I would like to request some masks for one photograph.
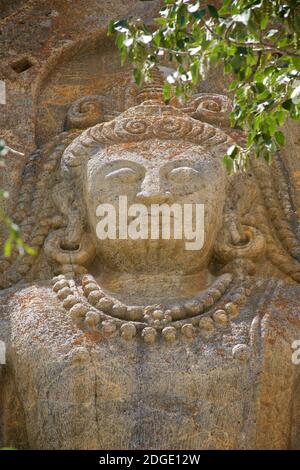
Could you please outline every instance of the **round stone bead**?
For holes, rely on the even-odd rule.
[[[238,316],[239,315],[239,311],[237,306],[233,303],[230,302],[225,305],[225,310],[229,315],[232,318],[234,318]]]
[[[118,318],[124,318],[127,312],[127,308],[125,305],[119,304],[114,304],[112,308],[112,315]]]
[[[170,309],[169,309],[167,310],[166,310],[164,314],[164,318],[167,322],[171,322],[172,320],[172,313]]]
[[[184,314],[185,310],[183,306],[181,305],[175,305],[170,308],[171,314],[173,320],[177,320],[182,318]]]
[[[182,326],[181,331],[182,333],[185,337],[190,339],[194,337],[195,332],[195,328],[194,327],[191,323],[187,323]]]
[[[113,305],[113,301],[110,299],[106,297],[102,297],[97,304],[97,308],[98,308],[104,312],[106,313],[110,311]]]
[[[95,283],[95,280],[93,276],[89,274],[87,274],[83,276],[82,281],[82,286],[84,286],[90,283]]]
[[[70,313],[73,319],[79,319],[84,317],[88,309],[87,308],[84,304],[80,303],[76,303],[70,310]]]
[[[248,345],[244,344],[238,344],[234,346],[232,350],[232,354],[233,358],[238,360],[242,362],[245,362],[249,360],[250,356],[250,349]]]
[[[162,310],[155,310],[152,315],[155,320],[162,320],[164,315]]]
[[[199,313],[200,307],[200,302],[196,300],[192,300],[185,303],[185,307],[188,313],[195,314]]]
[[[73,295],[69,295],[63,300],[63,304],[62,304],[64,308],[69,309],[74,305],[80,303],[80,298]]]
[[[204,332],[212,332],[214,329],[214,324],[213,320],[209,317],[204,317],[199,320],[199,328]]]
[[[137,321],[142,320],[143,316],[143,308],[139,306],[129,306],[131,307],[127,307],[127,312],[129,319],[133,321]]]
[[[57,295],[60,300],[64,300],[67,297],[72,294],[72,290],[68,287],[64,287],[64,288],[59,290],[57,294]]]
[[[209,309],[214,303],[214,299],[212,295],[207,295],[203,300],[203,305],[205,310]]]
[[[171,326],[166,326],[162,331],[162,335],[165,341],[168,342],[174,342],[176,339],[176,335],[177,333],[175,328]]]
[[[88,301],[93,305],[97,305],[97,304],[102,297],[103,297],[103,294],[99,289],[91,291],[88,295]]]
[[[69,283],[65,278],[63,279],[62,279],[56,282],[53,286],[53,291],[57,292],[62,289],[66,287],[69,287]]]
[[[100,318],[100,314],[94,311],[88,311],[86,314],[85,319],[85,323],[90,327],[95,327],[99,324]]]
[[[130,322],[123,324],[120,329],[122,338],[126,339],[124,340],[129,340],[133,339],[136,335],[137,332],[136,327],[133,322]]]
[[[84,285],[83,289],[86,296],[88,296],[91,292],[99,290],[99,288],[97,284],[93,282],[91,282],[89,283],[85,285]]]
[[[65,276],[61,274],[57,276],[54,276],[52,279],[52,283],[53,285],[62,280],[65,280]]]
[[[224,328],[226,327],[228,323],[228,319],[225,311],[220,309],[213,313],[213,319],[215,322],[216,326],[221,327],[219,328]]]
[[[104,335],[108,337],[109,336],[113,335],[116,331],[116,325],[114,321],[108,320],[102,322],[102,331]]]
[[[152,327],[145,327],[142,332],[142,336],[146,344],[152,344],[155,342],[157,335],[157,331]]]

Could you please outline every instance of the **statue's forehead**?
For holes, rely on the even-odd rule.
[[[141,144],[120,144],[107,147],[102,149],[97,155],[97,160],[101,163],[111,162],[115,160],[130,160],[140,162],[155,162],[161,164],[178,160],[189,160],[194,161],[209,160],[213,159],[211,153],[206,149],[193,143],[183,141],[163,142],[159,141],[159,142],[152,141]]]

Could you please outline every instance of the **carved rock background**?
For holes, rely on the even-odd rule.
[[[161,341],[148,350],[136,342],[128,343],[116,342],[79,331],[66,315],[48,285],[36,285],[8,289],[1,295],[0,326],[3,335],[12,338],[9,363],[1,373],[4,385],[0,392],[0,445],[11,445],[21,448],[143,448],[275,448],[299,447],[299,371],[290,361],[290,342],[299,337],[299,286],[289,278],[287,287],[278,279],[285,278],[279,268],[275,279],[269,280],[276,268],[260,266],[262,275],[243,317],[233,325],[233,331],[209,343],[178,343],[171,349]],[[0,41],[1,77],[7,84],[7,105],[1,105],[0,124],[3,136],[9,145],[24,154],[23,159],[10,154],[6,157],[7,167],[0,177],[0,184],[11,192],[10,209],[18,199],[20,176],[28,156],[35,148],[50,141],[70,123],[66,121],[67,110],[74,101],[88,95],[98,95],[105,116],[106,107],[120,113],[133,104],[130,71],[120,68],[118,54],[104,32],[109,18],[133,14],[151,18],[160,2],[75,0],[60,0],[44,2],[30,1],[6,2],[2,15]],[[287,130],[288,137],[286,149],[283,153],[294,199],[299,208],[299,125],[292,123]],[[213,70],[210,78],[199,86],[199,92],[225,93],[226,89],[222,76]],[[47,279],[48,271],[41,264],[37,267]],[[247,348],[248,343],[252,352],[250,362]]]

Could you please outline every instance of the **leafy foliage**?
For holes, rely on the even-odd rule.
[[[6,227],[8,231],[8,237],[4,245],[4,256],[8,258],[11,254],[13,247],[16,246],[20,255],[24,255],[24,252],[33,255],[35,254],[35,250],[28,246],[22,241],[19,228],[6,214],[2,205],[0,205],[0,221],[2,221]],[[5,167],[2,157],[6,155],[8,151],[3,140],[0,140],[0,167]],[[5,199],[9,197],[8,192],[3,190],[0,187],[0,199]]]
[[[205,77],[210,66],[214,64],[222,64],[225,74],[229,74],[231,78],[230,90],[234,96],[234,106],[230,117],[232,126],[244,129],[247,133],[247,144],[245,149],[235,146],[228,151],[223,161],[229,172],[246,169],[249,162],[249,156],[262,157],[270,163],[273,154],[284,144],[284,135],[281,129],[287,117],[294,119],[300,119],[300,0],[224,0],[221,8],[195,0],[164,0],[164,4],[159,13],[150,26],[139,20],[130,20],[110,21],[107,33],[116,35],[116,43],[120,51],[122,64],[128,59],[133,64],[135,81],[139,85],[145,80],[151,80],[151,70],[158,63],[172,63],[174,70],[166,79],[163,90],[164,98],[167,102],[173,95],[186,98],[190,95],[192,89]]]

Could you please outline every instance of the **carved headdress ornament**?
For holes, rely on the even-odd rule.
[[[184,140],[199,145],[203,145],[215,151],[221,145],[227,148],[234,142],[227,131],[206,122],[205,117],[207,113],[210,119],[212,114],[221,114],[220,119],[223,118],[224,111],[203,110],[199,113],[199,108],[204,100],[204,95],[196,98],[196,103],[185,109],[179,109],[169,105],[165,105],[156,100],[148,100],[139,105],[129,109],[111,121],[95,125],[84,132],[69,146],[64,155],[64,163],[69,167],[76,167],[81,165],[87,154],[87,150],[93,147],[112,145],[119,143],[139,142],[151,139],[170,140]],[[227,106],[227,99],[218,95],[213,95],[210,101],[209,96],[205,94],[205,101],[220,106],[220,101]],[[191,111],[197,114],[197,118],[190,115]]]

